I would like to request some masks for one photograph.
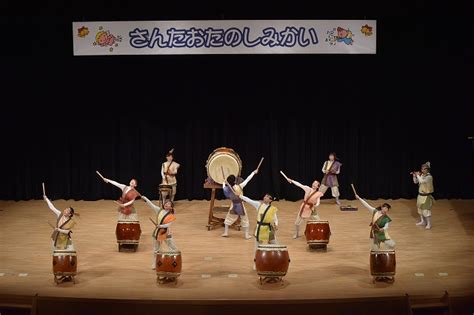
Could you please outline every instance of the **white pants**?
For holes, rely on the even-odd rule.
[[[396,244],[394,240],[390,239],[389,239],[382,242],[381,243],[384,243],[386,248],[390,249],[394,249]],[[378,245],[375,240],[376,239],[371,239],[370,241],[370,245],[372,250],[378,250],[380,249],[380,242]]]
[[[423,209],[418,209],[418,214],[424,217],[431,217],[431,210]]]
[[[303,221],[304,220],[306,220],[300,216],[298,211],[295,223],[296,226],[300,226]],[[314,210],[313,209],[311,216],[307,219],[314,220],[320,220],[320,218],[316,211]]]
[[[338,188],[338,186],[335,186],[331,187],[332,196],[335,197],[339,197],[340,195]],[[323,193],[323,196],[329,187],[324,185],[325,184],[321,184],[319,190],[317,190]]]
[[[235,223],[239,216],[238,214],[231,213],[232,209],[231,211],[230,209],[226,216],[224,224],[230,226],[234,223]],[[241,222],[240,225],[244,228],[249,227],[249,220],[247,215],[245,211],[245,215],[240,215]]]

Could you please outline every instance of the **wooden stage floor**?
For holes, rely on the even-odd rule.
[[[415,207],[415,200],[387,200],[392,204],[390,234],[396,242],[397,268],[396,281],[392,284],[373,284],[369,271],[369,212],[356,201],[342,202],[357,206],[360,210],[353,212],[343,212],[330,200],[323,200],[318,210],[322,219],[329,220],[332,232],[327,252],[309,251],[304,238],[292,239],[294,221],[300,202],[278,201],[280,227],[277,236],[280,243],[288,246],[291,262],[283,284],[260,285],[253,268],[254,240],[244,240],[242,231],[230,230],[230,238],[221,238],[223,228],[218,227],[210,231],[206,229],[209,201],[178,201],[176,206],[177,220],[172,229],[175,242],[183,254],[183,272],[177,284],[157,285],[155,273],[151,268],[152,250],[151,234],[154,226],[148,220],[153,211],[141,200],[136,202],[142,228],[141,242],[137,253],[118,252],[115,236],[116,207],[112,200],[88,201],[53,201],[60,210],[71,204],[81,216],[72,236],[78,255],[78,273],[75,285],[68,283],[56,285],[53,280],[48,221],[54,222],[54,216],[43,200],[17,202],[0,200],[0,294],[31,296],[36,294],[42,296],[92,298],[167,300],[273,300],[350,298],[410,295],[441,296],[446,289],[452,295],[474,295],[474,200],[438,200],[434,207],[433,229],[428,231],[415,225],[418,218]],[[252,231],[255,227],[255,209],[247,205]],[[386,200],[370,201],[375,207]],[[228,205],[228,201],[217,201],[217,205]]]

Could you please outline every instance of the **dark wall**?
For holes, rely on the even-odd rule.
[[[6,1],[0,19],[16,31],[4,34],[8,49],[2,50],[2,119],[4,179],[0,185],[0,199],[28,199],[41,197],[41,182],[46,181],[49,195],[54,198],[95,199],[116,197],[118,192],[99,181],[94,172],[98,168],[107,176],[126,183],[133,176],[139,178],[141,193],[156,196],[160,166],[166,151],[174,146],[177,159],[183,165],[179,175],[178,198],[203,199],[209,194],[201,187],[207,173],[204,167],[208,156],[217,146],[233,147],[243,159],[245,176],[253,169],[261,156],[266,156],[262,171],[246,191],[255,198],[268,190],[287,200],[301,198],[301,192],[284,182],[278,174],[279,169],[305,183],[322,178],[320,168],[329,151],[336,151],[344,164],[341,177],[342,198],[352,198],[349,185],[353,181],[363,195],[372,198],[412,198],[417,193],[408,173],[427,160],[432,162],[437,198],[471,198],[473,193],[471,144],[466,136],[472,135],[470,81],[465,79],[472,72],[472,20],[466,15],[467,4],[440,7],[430,2],[419,1],[391,2],[388,6],[375,1],[318,5],[314,7],[294,1],[285,5],[269,4],[152,3],[119,1],[110,3],[81,1],[65,5],[55,1],[43,2],[36,8]],[[108,56],[98,57],[72,57],[71,22],[83,20],[128,20],[224,19],[377,19],[377,55]]]

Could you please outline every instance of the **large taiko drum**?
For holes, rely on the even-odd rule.
[[[260,277],[281,277],[285,276],[288,270],[289,265],[290,261],[288,250],[286,245],[276,245],[270,244],[266,245],[260,244],[257,249],[255,260],[255,265],[257,273]]]
[[[58,280],[63,278],[68,277],[73,279],[77,272],[77,256],[75,250],[63,250],[55,249],[53,253],[53,258],[52,262],[53,268],[53,273],[55,278],[55,282],[58,283]]]
[[[305,235],[307,242],[310,247],[315,246],[324,245],[328,245],[331,233],[329,223],[328,221],[314,220],[308,220],[305,231]]]
[[[156,260],[156,273],[158,278],[162,277],[163,278],[167,278],[174,279],[178,278],[181,273],[182,267],[182,259],[181,252],[179,251],[161,252],[161,251],[157,253]]]
[[[137,246],[138,246],[141,233],[141,230],[139,221],[132,221],[118,220],[116,228],[116,234],[117,242],[119,245],[119,252],[122,245],[135,245],[135,251]]]
[[[207,173],[210,178],[215,182],[221,185],[224,181],[222,173],[223,168],[225,176],[233,175],[237,177],[241,175],[242,164],[241,160],[239,156],[233,149],[224,147],[220,147],[213,151],[209,156],[206,165]]]
[[[394,250],[371,250],[370,255],[370,271],[372,276],[377,277],[394,277],[396,270],[396,258]]]

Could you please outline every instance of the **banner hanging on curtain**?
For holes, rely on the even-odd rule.
[[[151,55],[204,54],[376,54],[376,20],[219,20],[217,21],[134,21],[112,22],[72,22],[74,56],[99,55]]]

